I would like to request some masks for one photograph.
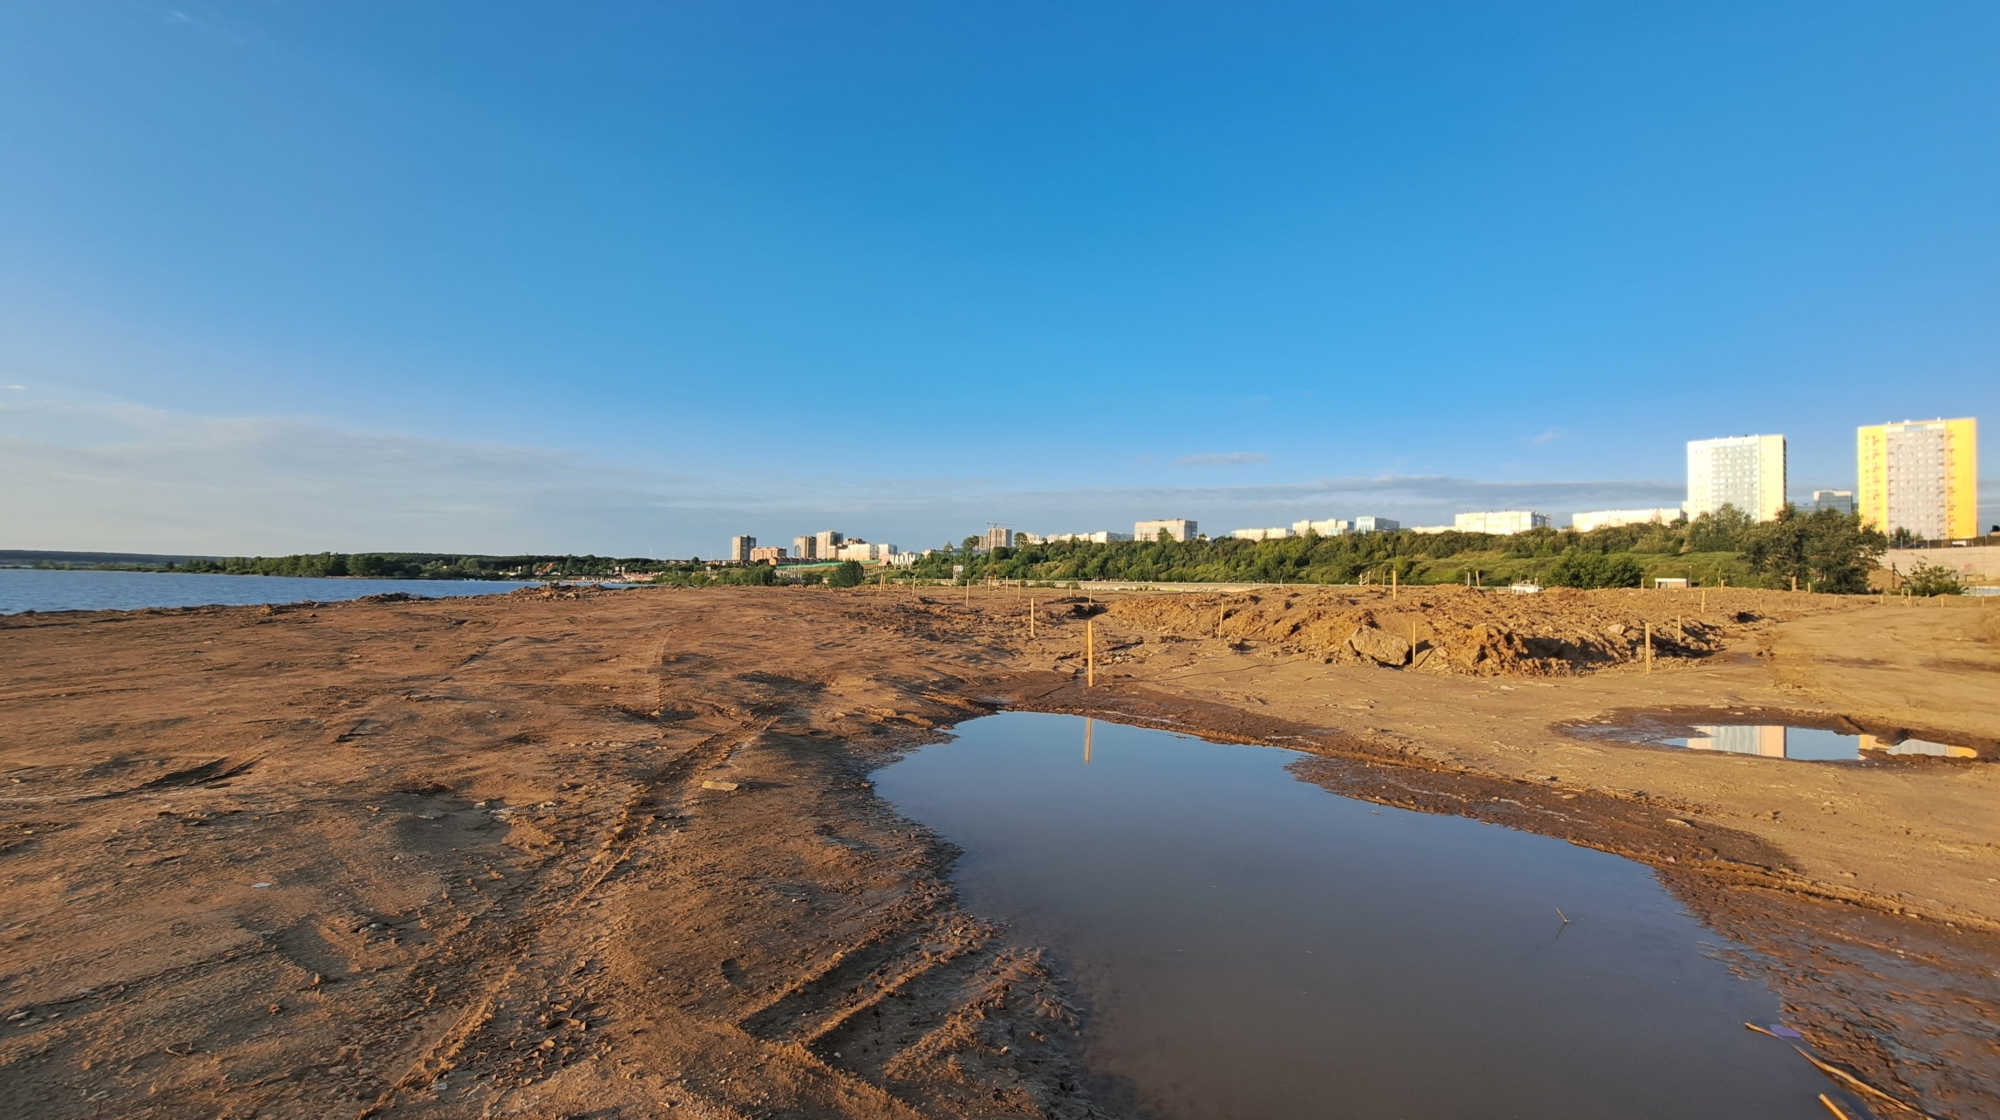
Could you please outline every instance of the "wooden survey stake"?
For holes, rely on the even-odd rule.
[[[1094,688],[1094,621],[1086,620],[1086,688]]]

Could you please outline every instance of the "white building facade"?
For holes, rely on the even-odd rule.
[[[1507,535],[1550,526],[1551,518],[1545,513],[1527,510],[1487,511],[1455,514],[1454,527],[1457,531]]]
[[[873,543],[862,540],[854,540],[841,543],[832,556],[821,558],[845,561],[851,560],[867,563],[881,562],[886,564],[897,551],[894,545]]]
[[[1048,543],[1070,542],[1093,543],[1101,544],[1134,540],[1132,535],[1114,531],[1094,531],[1096,532],[1053,534],[1045,538]]]
[[[1294,522],[1291,529],[1293,535],[1302,536],[1312,533],[1325,537],[1345,535],[1349,530],[1349,523],[1343,519],[1312,520]]]
[[[1760,521],[1775,519],[1785,506],[1787,477],[1786,442],[1783,435],[1754,435],[1693,441],[1687,444],[1687,500],[1683,508],[1689,518],[1715,513],[1727,504]]]
[[[1573,514],[1570,527],[1579,532],[1589,532],[1597,529],[1637,524],[1670,524],[1681,517],[1681,509],[1667,508],[1592,511]]]
[[[1155,541],[1161,532],[1165,532],[1171,540],[1185,542],[1194,539],[1198,533],[1197,522],[1191,519],[1161,519],[1135,522],[1134,539],[1141,541]]]

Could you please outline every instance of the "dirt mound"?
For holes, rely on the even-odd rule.
[[[547,601],[584,599],[608,590],[601,584],[573,584],[551,583],[543,585],[522,587],[508,593],[509,597]]]
[[[1656,663],[1708,657],[1721,650],[1728,634],[1765,619],[1715,595],[1713,609],[1700,611],[1701,600],[1679,591],[1553,591],[1528,596],[1457,588],[1408,589],[1395,597],[1376,589],[1145,596],[1120,600],[1109,606],[1108,617],[1144,631],[1319,655],[1331,662],[1368,663],[1438,673],[1481,675],[1570,675],[1643,661],[1648,623]]]

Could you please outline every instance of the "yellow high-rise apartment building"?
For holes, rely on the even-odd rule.
[[[1889,534],[1904,528],[1922,540],[1962,539],[1978,536],[1977,443],[1975,418],[1905,422],[1860,427],[1857,431],[1858,481],[1857,510],[1865,523]]]

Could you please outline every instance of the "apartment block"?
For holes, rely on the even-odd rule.
[[[1286,539],[1293,535],[1292,530],[1285,527],[1272,527],[1268,528],[1240,529],[1231,531],[1230,536],[1236,539],[1256,541]]]
[[[844,535],[838,531],[826,530],[816,534],[814,540],[814,557],[823,560],[835,559],[838,548],[845,540]]]
[[[1135,522],[1134,539],[1141,541],[1155,541],[1161,532],[1166,532],[1171,540],[1183,542],[1194,539],[1198,532],[1196,520],[1188,519],[1160,519]]]
[[[1663,508],[1592,511],[1573,514],[1570,527],[1578,532],[1589,532],[1596,529],[1638,524],[1669,524],[1679,519],[1683,512],[1676,508]]]
[[[1690,518],[1719,511],[1725,505],[1732,506],[1760,521],[1774,519],[1784,507],[1786,499],[1786,441],[1783,435],[1754,435],[1691,441],[1687,444],[1687,500],[1683,508]]]
[[[740,535],[731,537],[728,557],[729,561],[735,563],[747,563],[751,562],[750,554],[757,544],[755,536]]]
[[[1903,528],[1922,540],[1962,539],[1978,536],[1978,517],[1976,419],[1931,419],[1860,427],[1857,431],[1858,486],[1857,507],[1864,522],[1889,534]]]
[[[1050,543],[1069,542],[1096,543],[1100,544],[1130,541],[1134,539],[1132,535],[1113,531],[1094,531],[1096,532],[1057,534],[1049,535],[1045,540]]]
[[[1293,523],[1291,530],[1293,535],[1300,536],[1312,533],[1322,536],[1343,536],[1350,528],[1349,523],[1342,519],[1325,519],[1323,520],[1303,520]]]
[[[1351,531],[1355,533],[1389,532],[1398,531],[1401,527],[1398,521],[1391,519],[1369,515],[1364,515],[1353,519]]]
[[[1455,515],[1454,528],[1459,531],[1507,535],[1550,526],[1551,520],[1548,514],[1535,511],[1515,510],[1460,513]]]
[[[1008,548],[1014,545],[1014,533],[1009,529],[1002,527],[995,526],[989,528],[981,537],[980,547],[988,551],[1000,548]]]
[[[1828,510],[1848,515],[1854,514],[1856,510],[1854,491],[1844,490],[1831,490],[1823,489],[1813,491],[1813,508],[1814,512]]]
[[[770,546],[766,547],[754,547],[749,550],[749,562],[777,565],[788,559],[787,549],[781,546]]]
[[[817,538],[813,536],[800,536],[794,538],[793,547],[793,555],[800,560],[811,560],[817,558]]]
[[[897,552],[893,544],[879,544],[856,539],[843,542],[830,558],[845,561],[851,560],[867,563],[879,563],[886,562]]]

